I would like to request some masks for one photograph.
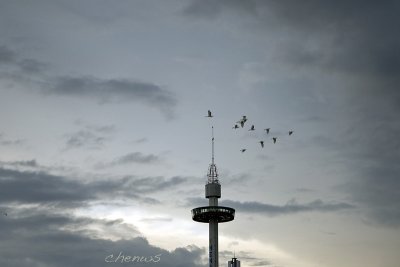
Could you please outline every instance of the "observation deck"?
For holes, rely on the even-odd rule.
[[[209,223],[211,219],[217,219],[218,223],[227,222],[234,220],[235,210],[235,209],[229,207],[219,206],[203,206],[205,207],[200,207],[193,209],[192,210],[192,218],[193,220],[198,222]]]

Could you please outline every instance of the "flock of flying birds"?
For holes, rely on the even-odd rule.
[[[247,120],[247,116],[243,115],[241,119],[235,123],[235,124],[232,128],[236,130],[237,129],[239,129],[239,124],[241,128],[244,128],[245,124],[248,119]],[[205,117],[209,117],[209,118],[213,117],[212,113],[209,109],[208,111],[208,115]],[[259,141],[261,148],[264,148],[264,142],[263,140]],[[250,129],[247,131],[253,131],[255,130],[255,126],[253,125],[251,125]],[[270,132],[270,128],[265,128],[264,130],[268,135]],[[277,137],[272,137],[272,139],[274,145],[277,141]],[[292,135],[294,131],[293,130],[289,130],[291,131],[288,131],[288,135],[290,136]],[[246,149],[244,148],[240,150],[242,153],[246,151]]]

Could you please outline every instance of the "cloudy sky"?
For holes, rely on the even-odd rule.
[[[208,203],[204,196],[207,169],[211,159],[211,126],[214,126],[216,162],[222,187],[221,205],[236,208],[236,217],[233,222],[220,224],[220,264],[224,267],[234,252],[244,266],[297,267],[397,267],[400,260],[400,122],[400,36],[398,32],[400,5],[394,1],[367,1],[157,0],[108,1],[102,0],[62,0],[14,1],[0,0],[0,265],[9,267],[126,266],[207,267],[208,225],[192,221],[190,210]],[[159,262],[137,263],[106,263],[107,256],[120,254],[131,256],[159,257]],[[243,128],[231,129],[244,114],[248,119]],[[209,109],[213,112],[214,118],[205,118]],[[264,128],[272,128],[268,136]],[[256,131],[247,131],[254,124]]]

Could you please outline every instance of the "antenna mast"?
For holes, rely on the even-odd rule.
[[[213,125],[212,128],[212,163],[214,166],[214,136]]]

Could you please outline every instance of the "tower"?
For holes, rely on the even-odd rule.
[[[209,224],[209,267],[218,267],[218,223],[226,222],[234,220],[235,210],[229,207],[218,206],[218,200],[221,196],[221,186],[219,182],[217,168],[214,162],[214,140],[213,127],[212,130],[212,161],[209,167],[207,177],[207,182],[205,186],[205,196],[209,201],[209,206],[205,206],[192,209],[192,219],[195,221]]]
[[[228,261],[228,267],[240,267],[240,261],[236,259],[238,258],[235,257],[235,254],[231,261]]]

